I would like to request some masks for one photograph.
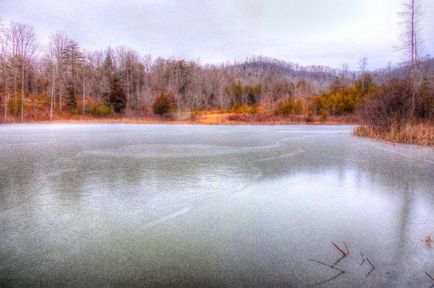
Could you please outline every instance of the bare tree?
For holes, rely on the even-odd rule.
[[[421,44],[420,31],[421,33],[420,20],[422,14],[420,0],[406,0],[403,4],[404,9],[401,13],[401,15],[405,29],[402,35],[403,45],[402,49],[404,50],[408,58],[409,70],[409,76],[411,87],[411,102],[409,112],[412,119],[415,115],[416,106],[417,88],[420,76],[419,69],[419,65]]]
[[[86,87],[87,79],[90,78],[89,76],[91,69],[86,63],[83,64],[81,68],[82,86],[82,107],[81,112],[84,116],[85,113],[86,101]]]
[[[5,34],[6,29],[2,27],[0,27],[0,78],[3,82],[4,98],[3,102],[4,108],[4,118],[6,122],[8,115],[9,94],[8,63],[8,40],[6,36],[5,38],[6,32]]]
[[[78,74],[82,69],[85,62],[85,58],[83,54],[80,50],[79,44],[73,40],[68,40],[62,52],[62,61],[64,65],[67,78],[68,87],[67,102],[67,107],[70,109],[75,109],[77,104],[76,102],[77,96],[77,80],[79,79]]]
[[[57,69],[56,58],[55,47],[53,41],[50,41],[49,45],[48,46],[48,54],[47,56],[49,63],[51,75],[48,77],[51,79],[50,84],[51,87],[50,92],[50,109],[49,116],[50,120],[53,120],[54,109],[55,103],[55,95],[56,83]]]
[[[9,36],[8,34],[10,40],[13,60],[14,74],[14,92],[16,92],[17,70],[17,65],[20,65],[21,71],[21,99],[20,108],[21,122],[24,122],[24,112],[25,90],[25,85],[27,69],[32,57],[36,51],[37,47],[35,37],[32,26],[21,24],[15,23],[11,23],[11,26],[9,30]]]
[[[368,58],[364,57],[360,60],[359,64],[362,84],[362,93],[365,93],[365,85],[367,65],[367,59]]]
[[[58,107],[61,111],[63,107],[63,95],[65,88],[65,72],[63,60],[63,52],[69,39],[65,33],[61,32],[57,32],[52,35],[49,45],[49,52],[50,56],[54,62],[56,68],[53,70],[52,81],[53,81],[52,86],[52,102],[53,106],[52,111],[56,106],[56,89],[58,92]]]

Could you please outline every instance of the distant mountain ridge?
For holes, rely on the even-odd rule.
[[[295,80],[318,81],[333,81],[339,74],[342,70],[319,65],[305,66],[294,63],[290,63],[282,60],[266,57],[259,56],[247,59],[245,62],[228,66],[227,69],[232,72],[238,74],[243,77],[256,76],[260,76],[263,74],[270,74],[279,75],[289,79]]]
[[[257,78],[261,78],[271,76],[276,76],[292,81],[298,81],[302,80],[314,83],[319,83],[323,86],[330,84],[339,77],[343,77],[350,81],[355,80],[361,72],[359,71],[344,70],[343,68],[332,68],[327,66],[315,65],[304,66],[294,63],[290,63],[282,60],[266,57],[259,56],[250,58],[243,62],[225,66],[226,70],[236,75],[242,79]],[[373,77],[376,82],[381,83],[390,78],[401,78],[406,76],[410,65],[404,63],[397,66],[368,71]],[[424,59],[420,64],[421,71],[430,77],[434,77],[434,58]]]
[[[374,79],[377,83],[384,83],[387,79],[394,78],[402,78],[407,77],[410,66],[407,62],[402,64],[397,66],[398,67],[393,67],[385,68],[373,71],[370,73],[373,75]],[[423,60],[419,63],[420,71],[421,73],[429,78],[434,78],[434,58],[431,58]]]

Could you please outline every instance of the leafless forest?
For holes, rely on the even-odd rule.
[[[46,96],[45,102],[49,101],[51,106],[50,114],[74,109],[80,113],[86,113],[87,106],[106,103],[114,80],[119,80],[126,95],[126,105],[125,109],[126,113],[145,112],[151,107],[156,96],[163,92],[172,93],[178,110],[229,108],[236,104],[259,104],[270,107],[289,97],[299,98],[318,94],[329,89],[331,83],[339,78],[350,80],[353,76],[346,67],[341,70],[318,66],[304,67],[264,57],[254,57],[243,63],[233,63],[214,66],[174,59],[154,59],[149,55],[144,56],[129,48],[108,48],[103,51],[83,51],[77,42],[62,33],[56,33],[47,48],[37,44],[32,27],[16,23],[13,23],[2,31],[1,68],[1,85],[4,116],[21,114],[21,107],[30,95]],[[21,117],[26,118],[26,110]]]

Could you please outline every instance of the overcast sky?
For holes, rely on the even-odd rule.
[[[347,62],[352,68],[357,68],[360,57],[367,56],[370,69],[378,68],[403,61],[403,56],[396,51],[399,46],[399,38],[402,28],[398,14],[402,7],[400,0],[210,0],[206,1],[180,0],[47,0],[0,0],[0,18],[3,24],[13,21],[32,25],[41,44],[47,43],[51,34],[56,31],[64,31],[86,49],[104,49],[109,46],[125,46],[133,48],[143,54],[151,54],[154,58],[159,56],[199,60],[203,63],[218,63],[244,59],[254,55],[261,55],[306,65],[324,65],[338,67]],[[419,0],[424,2],[423,34],[424,42],[424,54],[434,54],[434,16],[434,0]]]

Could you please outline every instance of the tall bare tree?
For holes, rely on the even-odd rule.
[[[4,94],[3,104],[4,112],[4,118],[6,122],[8,115],[9,94],[8,59],[8,39],[4,36],[6,35],[4,27],[0,27],[0,82],[0,86],[3,86]]]
[[[36,51],[37,47],[35,36],[32,27],[28,25],[16,23],[11,23],[8,36],[11,46],[13,60],[14,78],[14,91],[16,94],[17,70],[17,66],[20,65],[21,75],[21,92],[20,111],[20,115],[21,122],[24,122],[24,115],[25,89],[26,76],[27,70],[33,56]]]
[[[56,106],[56,99],[59,99],[57,104],[60,111],[63,107],[63,95],[65,88],[65,72],[63,60],[63,52],[69,40],[68,36],[62,32],[55,32],[51,37],[50,42],[48,46],[49,57],[51,58],[55,65],[52,76],[52,104],[53,108],[50,110],[53,111]],[[56,90],[58,93],[58,97],[56,97]]]
[[[69,40],[66,44],[62,52],[62,60],[64,64],[68,79],[68,85],[67,104],[66,102],[68,108],[72,109],[76,108],[77,90],[77,83],[79,79],[78,74],[82,69],[85,62],[85,58],[83,54],[80,50],[79,44],[73,40]]]
[[[362,93],[365,93],[366,91],[366,85],[365,85],[367,65],[367,58],[365,57],[361,57],[363,58],[359,61],[360,75],[362,83]]]
[[[409,113],[411,118],[414,118],[415,114],[416,106],[417,89],[420,76],[419,67],[420,58],[419,58],[422,42],[421,44],[420,31],[421,33],[420,20],[422,15],[421,8],[421,4],[420,0],[406,0],[403,3],[404,10],[400,13],[403,20],[403,24],[405,28],[402,34],[403,46],[402,48],[405,52],[408,58],[409,70],[409,78],[411,85],[411,97]]]

